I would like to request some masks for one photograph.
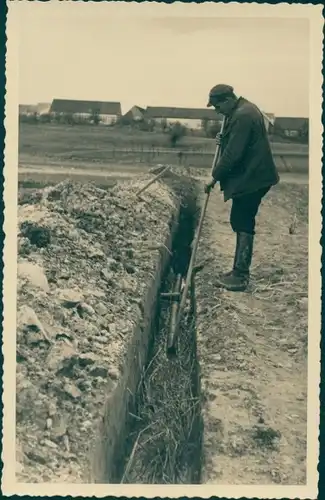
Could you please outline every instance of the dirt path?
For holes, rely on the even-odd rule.
[[[273,189],[264,200],[258,220],[255,251],[252,272],[252,283],[249,291],[244,293],[222,292],[216,285],[216,278],[219,272],[231,269],[234,247],[234,237],[228,223],[230,204],[225,204],[218,193],[213,193],[210,199],[197,259],[213,259],[197,277],[198,330],[198,354],[201,367],[202,389],[205,400],[203,413],[205,425],[204,440],[205,467],[203,482],[225,484],[304,484],[306,480],[307,341],[308,211],[308,187],[284,183]],[[295,234],[290,236],[288,229],[295,212],[298,222]]]
[[[113,166],[109,165],[99,168],[89,164],[81,168],[74,164],[72,164],[68,167],[56,165],[57,166],[42,166],[34,164],[21,166],[19,167],[18,174],[20,179],[30,179],[34,178],[38,180],[42,176],[49,178],[51,177],[55,180],[61,177],[85,177],[86,180],[93,180],[106,178],[123,179],[129,179],[133,177],[138,177],[142,174],[148,172],[149,167],[136,165],[137,166],[123,165]],[[298,184],[308,184],[308,174],[289,173],[281,173],[281,182],[286,182]],[[204,170],[202,176],[196,176],[196,178],[204,181]]]

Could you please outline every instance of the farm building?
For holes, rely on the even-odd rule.
[[[51,104],[52,103],[47,103],[41,102],[36,105],[36,110],[37,114],[41,115],[46,114],[50,112]]]
[[[217,114],[214,110],[210,109],[170,107],[147,107],[145,114],[145,118],[149,120],[154,120],[157,122],[164,122],[168,124],[179,122],[190,129],[201,129],[203,120],[212,121],[222,121],[222,116]]]
[[[107,125],[112,123],[118,119],[121,115],[121,104],[118,102],[91,101],[60,99],[54,99],[51,106],[50,111],[51,114],[71,114],[76,118],[91,119],[94,115],[98,116],[100,122]]]
[[[290,137],[299,137],[305,134],[308,129],[309,122],[308,118],[288,117],[276,117],[274,124],[274,132],[282,132],[285,136]]]
[[[209,122],[222,121],[222,115],[216,113],[214,109],[189,108],[167,107],[148,107],[145,113],[146,120],[152,119],[158,122],[166,121],[168,125],[177,121],[191,129],[198,129],[202,127],[202,121],[204,120]],[[267,131],[269,127],[274,124],[275,116],[271,113],[264,113],[264,118]]]
[[[135,105],[126,113],[122,116],[123,121],[127,122],[131,122],[133,121],[135,122],[140,121],[144,119],[145,109],[140,107],[140,106]]]

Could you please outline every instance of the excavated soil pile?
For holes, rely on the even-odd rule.
[[[157,182],[144,192],[140,201],[134,194],[143,183],[118,184],[109,191],[89,185],[64,182],[56,186],[29,194],[19,205],[18,252],[17,348],[17,397],[16,401],[17,437],[17,480],[24,482],[87,482],[94,445],[104,414],[105,402],[116,389],[126,367],[126,354],[132,339],[132,333],[144,316],[144,300],[157,273],[163,254],[169,255],[164,247],[177,213],[177,201],[171,190]]]

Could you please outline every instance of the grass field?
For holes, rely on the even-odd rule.
[[[133,153],[133,157],[137,155],[140,159],[149,160],[151,156],[159,157],[157,150],[162,150],[175,156],[174,150],[170,147],[168,135],[161,133],[145,132],[116,127],[70,126],[48,124],[44,125],[38,125],[20,124],[19,135],[19,154],[21,163],[28,162],[41,158],[49,160],[54,159],[58,161],[90,161],[105,162],[108,158],[117,160]],[[189,135],[180,140],[175,150],[184,153],[214,153],[215,147],[215,140],[206,138]],[[287,153],[300,154],[308,154],[308,146],[300,144],[274,143],[272,147],[275,154]]]
[[[27,152],[65,154],[73,149],[80,150],[94,149],[98,152],[115,147],[136,148],[147,147],[149,148],[170,147],[167,134],[147,132],[136,130],[131,130],[126,127],[111,127],[79,125],[70,126],[50,124],[36,125],[32,125],[21,123],[20,128],[19,149],[22,153]],[[180,141],[180,146],[184,149],[201,149],[208,148],[212,145],[213,150],[213,140],[202,137],[186,136]]]

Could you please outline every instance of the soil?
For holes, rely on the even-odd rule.
[[[262,203],[258,218],[250,288],[246,292],[238,293],[223,291],[217,285],[218,274],[231,270],[235,241],[229,222],[230,203],[224,203],[219,193],[215,191],[211,195],[198,252],[198,260],[206,260],[206,266],[196,277],[198,354],[201,373],[204,427],[204,466],[203,483],[224,484],[278,484],[289,485],[306,484],[307,394],[308,245],[308,186],[284,183],[273,188]]]
[[[177,303],[166,297],[160,301],[149,359],[139,389],[133,424],[128,438],[130,451],[126,456],[126,463],[122,482],[134,484],[195,484],[200,483],[202,431],[202,421],[200,409],[200,396],[196,356],[195,331],[195,301],[190,300],[179,329],[182,341],[177,350],[177,356],[167,356],[167,339],[169,338],[172,321],[172,312]],[[170,292],[174,287],[176,282],[182,285],[185,280],[191,255],[191,245],[199,212],[196,200],[198,186],[192,182],[185,184],[185,178],[182,183],[177,185],[173,184],[173,188],[182,202],[178,223],[178,230],[173,241],[173,256],[169,270],[162,284],[161,292]]]
[[[20,198],[19,223],[17,347],[17,480],[27,482],[80,482],[88,462],[89,445],[92,441],[97,423],[102,417],[103,404],[108,392],[113,391],[121,374],[128,334],[141,315],[141,301],[153,276],[159,250],[152,250],[152,245],[159,245],[168,230],[171,215],[175,207],[171,190],[157,182],[143,194],[144,201],[135,199],[135,192],[146,180],[145,174],[141,180],[118,184],[109,190],[67,182],[46,190],[23,190]],[[225,204],[216,190],[211,195],[198,252],[198,261],[207,263],[196,276],[197,330],[197,346],[201,376],[204,430],[204,459],[202,483],[243,484],[302,484],[306,482],[307,381],[308,185],[283,183],[272,189],[263,202],[258,220],[251,286],[246,293],[222,292],[217,285],[217,274],[231,267],[235,241],[229,225],[229,204]]]
[[[117,181],[134,179],[138,179],[142,176],[147,174],[149,170],[149,166],[136,164],[129,165],[121,164],[104,165],[101,169],[86,162],[83,165],[69,162],[65,162],[63,167],[61,163],[46,163],[46,165],[28,164],[19,167],[18,177],[19,175],[20,196],[27,189],[40,188],[50,185],[54,185],[63,180],[70,179],[79,182],[88,182],[91,180],[101,187],[113,186]],[[205,182],[209,175],[209,169],[186,167],[171,167],[174,169],[201,182]],[[303,173],[283,172],[281,175],[281,183],[286,182],[298,184],[308,184],[308,175]]]
[[[134,194],[145,182],[145,178],[140,182],[117,185],[111,190],[100,189],[90,184],[63,183],[50,188],[25,193],[20,199],[18,238],[18,274],[16,400],[17,480],[21,482],[83,482],[89,463],[89,455],[108,396],[114,390],[125,367],[124,357],[134,325],[140,323],[143,312],[142,301],[153,278],[165,237],[170,231],[169,224],[175,209],[175,199],[170,190],[157,183],[144,192],[140,201]]]

